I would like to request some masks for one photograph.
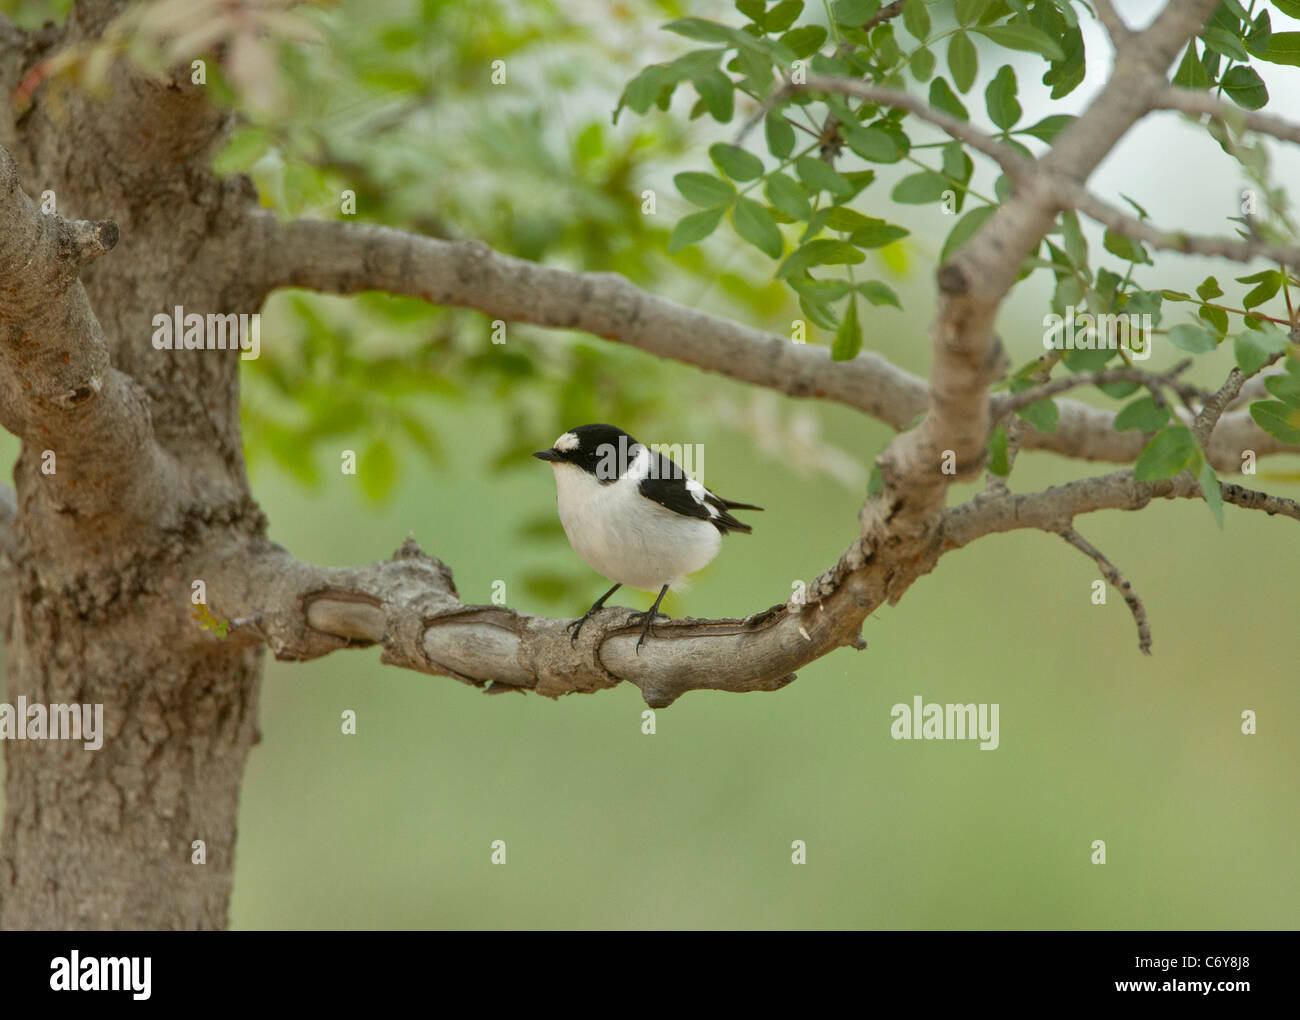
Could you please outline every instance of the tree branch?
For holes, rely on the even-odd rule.
[[[1124,598],[1134,618],[1138,631],[1140,652],[1150,656],[1152,639],[1150,626],[1145,607],[1129,582],[1107,557],[1083,538],[1080,534],[1071,527],[1059,533],[1064,540],[1093,559],[1101,570],[1104,577]]]
[[[1098,21],[1102,23],[1113,43],[1117,52],[1122,44],[1131,37],[1131,32],[1121,19],[1109,0],[1092,0]]]
[[[107,522],[116,529],[137,527],[143,520],[156,525],[179,485],[173,465],[154,444],[147,398],[132,379],[111,367],[105,338],[78,277],[82,268],[117,244],[118,232],[115,224],[78,222],[40,213],[20,187],[15,162],[6,150],[0,149],[0,326],[0,423],[25,442],[18,470],[31,472],[42,480],[37,490],[67,522],[75,522],[83,537],[94,530],[94,522]]]
[[[963,142],[993,159],[1014,179],[1020,179],[1033,171],[1034,164],[1013,149],[958,118],[935,108],[918,96],[896,89],[876,85],[865,81],[827,75],[809,74],[804,84],[787,83],[776,92],[768,105],[775,105],[791,93],[803,91],[829,92],[852,96],[883,106],[905,110],[938,127],[953,138]],[[766,105],[756,117],[765,112]]]
[[[907,425],[926,407],[925,382],[869,352],[850,361],[832,362],[828,348],[802,344],[676,304],[642,290],[618,274],[573,272],[499,254],[479,242],[448,242],[381,227],[333,221],[297,220],[282,222],[269,213],[255,214],[250,227],[258,236],[250,250],[266,252],[266,262],[258,268],[264,288],[299,287],[344,294],[374,289],[420,297],[436,304],[473,308],[495,318],[555,328],[579,330],[795,397],[815,397],[851,406],[898,429]]]
[[[207,568],[213,611],[233,620],[229,641],[264,641],[277,658],[299,662],[341,649],[382,644],[384,663],[457,679],[490,690],[531,690],[549,697],[603,690],[625,681],[637,686],[650,707],[665,707],[689,690],[772,691],[794,680],[793,671],[841,646],[862,647],[860,624],[890,589],[897,594],[922,572],[923,556],[901,564],[886,556],[874,561],[855,542],[836,565],[808,586],[807,603],[778,605],[741,620],[676,619],[656,623],[655,636],[637,652],[638,627],[627,622],[629,610],[608,607],[590,619],[573,645],[563,620],[527,615],[499,606],[461,604],[449,569],[408,540],[391,560],[358,569],[326,568],[300,563],[279,547],[269,545]]]
[[[1259,259],[1294,264],[1300,261],[1300,247],[1276,244],[1257,238],[1236,239],[1222,236],[1205,236],[1165,230],[1123,212],[1082,188],[1071,188],[1067,201],[1077,209],[1104,226],[1123,235],[1146,243],[1157,249],[1175,251],[1191,255],[1218,257],[1244,263]]]
[[[614,274],[585,273],[545,266],[495,253],[479,242],[447,242],[388,228],[336,221],[297,220],[284,222],[260,211],[249,222],[246,250],[266,252],[266,262],[254,268],[264,290],[291,285],[344,295],[373,289],[418,297],[437,304],[473,308],[495,318],[554,328],[576,329],[795,397],[820,398],[846,405],[902,431],[929,407],[926,382],[871,352],[843,362],[831,362],[827,348],[802,344],[667,301]],[[1060,427],[1056,433],[1029,432],[1024,448],[1091,460],[1131,463],[1142,449],[1131,434],[1113,432],[1114,413],[1068,400],[1060,400]],[[1220,470],[1240,470],[1240,449],[1251,448],[1260,456],[1295,451],[1260,429],[1248,415],[1236,422],[1233,435],[1242,442],[1233,451],[1224,446],[1211,456]]]
[[[1134,123],[1147,112],[1154,76],[1164,71],[1213,10],[1218,0],[1188,0],[1168,4],[1148,29],[1126,41],[1123,55],[1106,87],[1081,116],[1064,130],[1030,176],[981,229],[938,270],[940,301],[933,327],[934,359],[931,374],[931,410],[920,427],[898,437],[877,461],[888,497],[897,510],[890,520],[892,527],[918,526],[941,511],[949,484],[976,476],[986,460],[990,418],[986,388],[1001,372],[1002,353],[993,331],[994,319],[1023,262],[1052,227],[1058,210],[1066,203],[1061,181],[1083,182]]]
[[[1167,84],[1151,92],[1150,101],[1152,109],[1168,109],[1192,115],[1207,115],[1231,125],[1239,125],[1256,132],[1269,135],[1280,140],[1300,144],[1300,125],[1269,114],[1244,110],[1224,100],[1220,100],[1208,92],[1180,88]]]

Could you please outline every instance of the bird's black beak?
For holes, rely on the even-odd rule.
[[[538,459],[546,461],[558,461],[563,459],[561,453],[553,449],[549,449],[541,451],[535,452],[531,455]]]

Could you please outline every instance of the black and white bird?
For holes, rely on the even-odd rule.
[[[559,518],[572,547],[593,569],[616,583],[579,619],[568,625],[575,643],[583,624],[622,586],[659,592],[652,608],[631,618],[644,620],[637,651],[650,633],[664,595],[687,575],[701,569],[719,553],[722,535],[734,531],[750,534],[752,528],[733,517],[731,510],[762,510],[758,506],[724,500],[690,477],[670,458],[639,443],[623,430],[607,424],[588,424],[564,432],[549,449],[536,452],[533,456],[551,463],[556,481]]]

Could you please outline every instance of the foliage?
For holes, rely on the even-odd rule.
[[[733,16],[717,22],[688,16],[663,28],[700,46],[641,70],[626,86],[617,111],[667,110],[678,89],[695,91],[691,115],[731,125],[757,109],[764,129],[709,148],[711,167],[689,168],[675,178],[684,199],[701,209],[681,218],[670,242],[676,249],[700,243],[728,222],[739,238],[772,260],[774,278],[791,288],[807,318],[833,335],[832,358],[853,358],[861,349],[858,298],[897,305],[899,299],[879,281],[859,279],[868,252],[908,235],[904,225],[863,212],[884,213],[887,199],[878,193],[876,168],[899,164],[911,169],[888,192],[894,206],[941,203],[954,220],[938,258],[946,261],[985,224],[1011,193],[1011,181],[999,175],[989,196],[971,188],[976,152],[924,125],[897,108],[785,87],[807,73],[867,81],[894,89],[923,89],[931,106],[966,122],[982,111],[996,139],[1029,159],[1041,154],[1074,118],[1062,112],[1025,124],[1014,53],[1031,53],[1042,61],[1041,87],[1057,101],[1084,84],[1088,63],[1079,19],[1092,13],[1078,0],[907,0],[896,17],[877,0],[836,0],[827,7],[796,0],[737,0]],[[1149,315],[1153,332],[1186,353],[1203,356],[1229,341],[1242,372],[1255,373],[1286,352],[1295,314],[1289,288],[1300,285],[1293,267],[1280,266],[1239,277],[1240,298],[1218,302],[1225,294],[1213,276],[1196,285],[1194,294],[1141,286],[1154,261],[1146,245],[1107,229],[1100,252],[1091,252],[1076,214],[1069,210],[1022,268],[1021,279],[1046,271],[1054,281],[1049,313],[1100,316]],[[1173,79],[1181,87],[1212,90],[1247,110],[1259,110],[1270,101],[1257,64],[1300,64],[1300,32],[1273,32],[1267,4],[1227,0],[1186,50]],[[1285,192],[1269,179],[1267,151],[1233,126],[1209,122],[1204,128],[1241,167],[1255,207],[1234,219],[1242,235],[1285,243],[1298,237]],[[1218,495],[1203,453],[1187,428],[1169,426],[1144,404],[1122,414],[1115,426],[1154,432],[1137,467],[1142,478],[1161,478],[1191,469]],[[1291,443],[1300,432],[1300,404],[1290,375],[1268,381],[1277,400],[1255,403],[1251,412],[1264,430]],[[1117,348],[1067,350],[1057,356],[1069,372],[1096,371],[1121,358],[1130,363],[1150,350]],[[1020,417],[1047,431],[1055,429],[1056,407],[1050,400],[1023,407]],[[1010,378],[1012,391],[1041,382],[1044,365],[1037,357]],[[1187,304],[1193,320],[1161,327],[1167,304]],[[1126,382],[1099,387],[1109,399],[1126,400],[1138,387]],[[1006,465],[1006,433],[993,435],[992,463]],[[1278,0],[1272,5],[1285,15],[1300,16],[1295,0]],[[1125,198],[1140,221],[1149,217],[1140,204]]]

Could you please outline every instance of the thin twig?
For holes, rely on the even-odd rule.
[[[1150,655],[1152,640],[1150,625],[1144,605],[1130,583],[1108,558],[1079,534],[1072,526],[1058,532],[1064,540],[1093,559],[1097,564],[1106,580],[1122,595],[1134,618],[1137,627],[1140,649],[1143,654]]]
[[[994,413],[1000,416],[1023,408],[1078,386],[1103,385],[1124,382],[1131,382],[1154,390],[1162,385],[1171,385],[1177,376],[1192,366],[1192,359],[1184,359],[1164,373],[1154,373],[1126,366],[1090,372],[1077,373],[1071,376],[1046,382],[1038,386],[1018,392],[1000,395],[994,398]]]

